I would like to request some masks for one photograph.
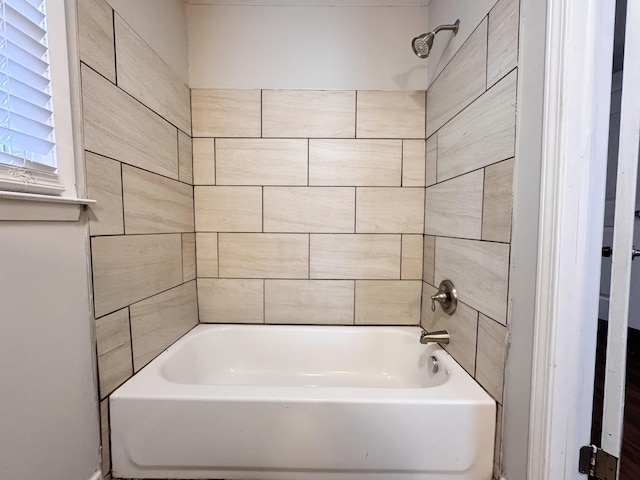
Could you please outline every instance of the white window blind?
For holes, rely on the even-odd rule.
[[[50,80],[45,7],[45,0],[0,0],[0,164],[13,166],[27,178],[29,170],[51,173],[56,172]]]

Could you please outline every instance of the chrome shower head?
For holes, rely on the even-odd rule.
[[[455,24],[447,25],[441,25],[432,31],[421,35],[412,39],[412,49],[417,56],[421,58],[427,58],[432,47],[435,36],[439,31],[446,30],[452,30],[454,35],[457,33],[460,21],[456,20]]]
[[[414,52],[418,57],[422,58],[426,58],[429,54],[432,47],[435,36],[434,32],[429,32],[414,38],[412,42],[412,47]]]

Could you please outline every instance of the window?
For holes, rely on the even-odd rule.
[[[46,13],[44,0],[0,0],[0,188],[5,189],[43,193],[60,193],[64,188],[57,181],[57,170],[55,151]]]

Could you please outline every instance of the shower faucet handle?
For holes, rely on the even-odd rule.
[[[443,292],[439,292],[434,295],[431,296],[431,309],[434,313],[436,311],[436,307],[435,302],[443,303],[447,301],[448,300],[448,296],[447,294]]]
[[[438,291],[435,295],[431,296],[432,306],[431,304],[431,309],[434,313],[436,310],[436,306],[435,302],[439,302],[443,311],[451,316],[456,311],[458,298],[457,291],[453,283],[449,280],[444,280],[440,283]]]

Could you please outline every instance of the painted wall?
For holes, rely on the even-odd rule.
[[[79,222],[66,223],[46,222],[0,222],[0,263],[2,267],[0,278],[0,331],[0,383],[2,391],[0,405],[0,477],[4,480],[45,479],[89,479],[99,467],[98,419],[96,405],[90,305],[89,300],[86,220]]]
[[[434,30],[438,25],[447,24],[453,24],[458,18],[460,22],[459,30],[455,36],[449,31],[443,31],[437,34],[431,53],[427,60],[429,86],[445,67],[473,32],[487,13],[495,4],[497,0],[458,0],[454,2],[447,0],[431,0],[428,9],[428,31]]]
[[[447,329],[453,340],[445,348],[485,389],[499,403],[497,423],[495,473],[498,477],[502,470],[501,448],[503,404],[504,372],[509,342],[508,331],[511,323],[508,308],[514,174],[516,135],[516,107],[517,103],[519,0],[500,0],[483,17],[467,40],[427,90],[426,192],[423,308],[422,324],[429,331]],[[452,280],[458,290],[459,305],[457,310],[451,317],[439,310],[432,312],[427,298],[437,292],[437,286],[445,279]]]
[[[196,88],[251,89],[350,89],[417,90],[426,88],[426,63],[414,55],[410,46],[411,39],[427,29],[427,7],[335,7],[196,5],[187,5],[189,44],[190,87]]]
[[[89,221],[101,417],[103,453],[103,474],[109,474],[109,394],[198,322],[196,295],[190,92],[185,84],[145,42],[129,24],[103,0],[79,0],[79,31],[85,159],[88,197],[98,200],[90,209]]]
[[[184,83],[188,83],[187,30],[185,3],[181,0],[107,0],[110,5],[144,40],[153,50],[172,70]]]

